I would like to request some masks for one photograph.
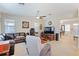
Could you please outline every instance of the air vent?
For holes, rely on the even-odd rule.
[[[24,3],[19,3],[19,5],[24,5]]]

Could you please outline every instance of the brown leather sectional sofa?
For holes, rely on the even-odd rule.
[[[10,42],[10,49],[9,53],[10,55],[14,55],[14,50],[15,52],[14,48],[15,50],[15,44],[22,43],[20,42],[25,42],[26,33],[22,32],[18,33],[6,33],[4,37],[4,41],[9,40],[10,40],[9,44]],[[0,56],[2,56],[6,54],[1,54]],[[17,39],[17,37],[18,37],[18,38]]]

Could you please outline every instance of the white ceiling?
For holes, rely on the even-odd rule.
[[[42,15],[47,16],[49,16],[47,15],[51,13],[53,18],[71,18],[76,16],[77,12],[77,8],[79,8],[79,4],[77,3],[27,3],[24,5],[20,5],[17,3],[0,3],[0,12],[4,12],[9,13],[14,15],[27,16],[27,17],[32,16],[36,16],[37,12],[38,9],[40,12],[40,16],[44,16]]]

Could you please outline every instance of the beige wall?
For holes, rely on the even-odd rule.
[[[1,15],[0,27],[1,25],[0,30],[2,32],[4,32],[4,27],[5,29],[4,25],[4,21],[7,19],[11,20],[15,20],[16,24],[16,32],[27,32],[25,33],[29,32],[30,28],[34,28],[34,23],[36,22],[35,18],[30,18],[19,16],[10,15],[3,13],[5,14],[1,14],[2,16]],[[29,22],[29,28],[22,28],[22,21],[26,21]],[[38,21],[39,23],[39,20]]]
[[[62,21],[61,25],[69,24],[70,26],[70,31],[65,33],[72,35],[70,34],[74,35],[74,28],[73,24],[77,23],[78,25],[79,23],[79,22],[78,18],[74,18],[72,19],[65,19],[60,21]]]
[[[38,28],[39,26],[39,31],[38,29],[39,32],[43,31],[44,30],[44,27],[54,26],[55,28],[55,32],[59,33],[60,31],[61,25],[63,25],[59,22],[62,20],[56,20],[58,19],[53,20],[48,18],[49,19],[45,19],[35,20],[35,18],[29,18],[29,19],[25,17],[24,19],[24,17],[20,17],[19,15],[19,17],[11,15],[5,14],[1,14],[2,16],[0,20],[1,20],[0,23],[0,32],[3,32],[4,28],[3,24],[4,26],[3,21],[6,19],[12,19],[16,21],[16,32],[29,32],[30,28],[33,28],[34,27],[34,23],[37,21],[39,25]],[[75,22],[79,22],[75,20],[79,20],[76,18],[73,19],[62,19],[65,20],[71,20],[69,21],[64,21],[63,24],[69,23],[70,24],[74,23]],[[29,28],[22,28],[22,21],[28,21],[29,23]],[[42,27],[43,29],[40,31],[40,24],[42,24]],[[47,22],[52,21],[52,25],[47,24],[49,23]]]
[[[27,32],[25,33],[29,32],[30,28],[33,28],[34,27],[33,23],[35,22],[29,19],[17,19],[16,22],[16,32]],[[29,22],[29,28],[22,28],[22,21],[26,21]]]
[[[16,32],[27,32],[25,33],[29,32],[30,28],[35,28],[35,25],[33,24],[38,23],[38,28],[35,29],[38,29],[39,32],[44,31],[43,30],[44,28],[44,20],[42,19],[36,20],[38,19],[32,18],[30,16],[30,18],[18,16],[16,16],[5,14],[0,14],[2,15],[1,20],[1,32],[4,32],[4,27],[5,29],[4,25],[3,21],[4,23],[4,20],[8,19],[11,20],[9,19],[14,20],[15,20],[16,24]],[[29,22],[29,28],[22,28],[22,21],[26,21]],[[42,27],[43,29],[40,31],[40,24],[42,24]]]
[[[55,29],[55,32],[58,33],[59,33],[60,29],[60,20],[56,20],[58,19],[54,20],[50,19],[51,20],[47,19],[45,21],[45,27],[51,27],[49,26],[53,27],[54,25]],[[47,24],[49,23],[47,22],[52,21],[52,25]]]

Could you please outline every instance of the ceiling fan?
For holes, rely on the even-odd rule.
[[[36,15],[36,19],[43,19],[45,17],[47,16],[40,16],[39,14],[39,10],[38,10]]]

